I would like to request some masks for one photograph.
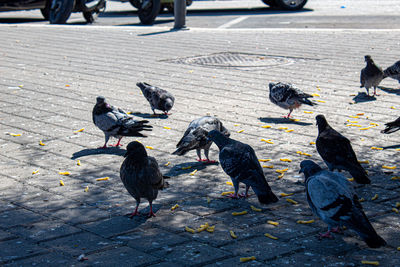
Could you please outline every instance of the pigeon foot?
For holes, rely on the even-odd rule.
[[[342,231],[340,227],[341,226],[337,226],[337,227],[331,229],[330,232],[335,233],[342,233]]]
[[[148,215],[148,218],[155,217],[157,216],[152,212],[154,211],[150,211]]]
[[[139,216],[140,214],[136,209],[135,212],[128,214],[131,219],[135,216]]]
[[[335,238],[331,235],[331,231],[329,230],[325,233],[319,233],[319,240],[323,239],[324,238],[328,238],[332,239]]]
[[[120,143],[116,143],[118,144],[110,145],[110,147],[115,147],[124,146]]]
[[[244,196],[246,195],[242,194],[238,193],[240,194],[230,194],[226,196],[229,198],[238,199],[246,197]]]
[[[166,116],[171,115],[172,115],[172,113],[164,112],[164,115],[168,115]]]

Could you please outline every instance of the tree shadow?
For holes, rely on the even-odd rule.
[[[261,118],[260,116],[259,120],[264,123],[284,124],[294,124],[302,126],[308,126],[313,124],[311,123],[310,123],[298,121],[290,120],[292,119],[282,118],[278,117],[278,118],[269,117],[265,117]]]
[[[146,119],[166,119],[170,116],[163,114],[156,114],[156,115],[149,113],[133,112],[129,114]]]
[[[357,103],[361,103],[375,101],[376,99],[376,97],[374,96],[369,96],[364,92],[358,92],[358,93],[353,99],[354,102]]]
[[[205,163],[194,161],[196,162],[187,162],[178,164],[172,167],[168,172],[164,174],[166,176],[173,177],[194,172],[196,170],[198,171],[203,170],[207,168],[207,166],[214,165],[219,165],[219,162],[211,163]]]
[[[378,88],[387,93],[393,94],[400,95],[400,88],[395,89],[395,88],[386,87],[382,86],[379,86]]]
[[[80,158],[86,156],[103,154],[114,155],[123,156],[126,152],[126,150],[119,147],[109,147],[107,148],[88,149],[84,149],[80,151],[73,153],[71,159],[75,159]]]

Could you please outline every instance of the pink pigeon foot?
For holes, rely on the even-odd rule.
[[[172,115],[172,113],[164,112],[164,115]]]
[[[134,212],[129,214],[129,216],[131,219],[135,216],[139,216],[140,214],[136,209]]]
[[[104,146],[98,147],[98,149],[103,149],[107,148],[107,147],[106,143]]]
[[[319,233],[319,238],[320,240],[324,238],[328,238],[332,239],[334,238],[330,233],[332,232],[329,230],[325,233]]]
[[[331,229],[330,232],[335,233],[342,233],[342,231],[340,227],[341,226],[337,226],[337,227]]]
[[[150,204],[150,211],[148,215],[148,218],[155,217],[157,216],[153,213],[152,208],[152,207]]]
[[[227,195],[227,197],[235,199],[245,198],[245,195],[243,193],[240,193],[236,194],[231,194]]]

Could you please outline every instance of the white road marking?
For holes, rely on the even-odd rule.
[[[240,17],[239,17],[228,22],[224,24],[219,26],[218,28],[223,29],[229,28],[230,27],[247,19],[250,16],[242,16]]]

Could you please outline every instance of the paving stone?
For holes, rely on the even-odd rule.
[[[11,239],[13,240],[3,241],[1,243],[2,248],[0,251],[0,263],[2,263],[24,257],[31,256],[32,256],[39,253],[43,253],[47,250],[33,243],[23,239]]]
[[[9,239],[13,239],[17,238],[17,236],[12,234],[12,233],[2,230],[0,230],[0,241],[9,240]]]
[[[62,220],[70,224],[76,224],[80,223],[91,222],[107,218],[111,216],[107,211],[102,210],[89,206],[84,205],[80,206],[81,205],[73,207],[68,207],[64,209],[57,210],[51,211],[42,211],[54,217]]]
[[[54,266],[58,265],[65,266],[71,266],[75,265],[78,261],[74,257],[63,255],[60,253],[48,253],[46,254],[31,257],[24,259],[12,261],[11,262],[4,265],[4,266],[11,267],[36,266]]]
[[[313,252],[307,251],[308,250],[300,252],[291,255],[280,257],[272,261],[268,261],[269,266],[280,266],[284,265],[295,266],[299,265],[316,267],[319,266],[328,266],[332,267],[337,266],[357,266],[353,262],[343,255],[335,256],[327,256]]]
[[[151,222],[156,225],[160,226],[162,228],[167,229],[173,232],[181,231],[180,232],[185,231],[185,226],[200,225],[206,222],[207,220],[183,211],[177,211],[171,212],[170,209],[164,209],[157,212],[157,217],[151,218]]]
[[[15,226],[20,225],[24,225],[36,222],[43,220],[46,220],[46,217],[40,215],[31,211],[24,209],[17,209],[15,210],[11,210],[0,213],[0,226],[6,228]]]
[[[255,260],[250,261],[246,262],[241,262],[240,259],[241,257],[237,256],[239,257],[230,258],[225,260],[218,261],[218,262],[206,265],[204,266],[210,267],[215,266],[213,267],[220,266],[235,266],[240,264],[240,266],[265,266],[265,263]]]

